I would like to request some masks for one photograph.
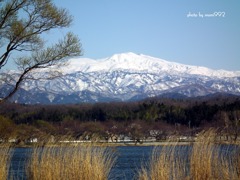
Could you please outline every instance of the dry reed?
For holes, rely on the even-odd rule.
[[[207,130],[209,131],[204,131],[199,134],[194,145],[193,146],[192,151],[190,155],[190,179],[200,180],[205,179],[212,179],[214,173],[216,176],[216,170],[214,164],[218,164],[218,149],[214,143],[215,141],[215,130]]]
[[[46,145],[43,147],[36,147],[33,151],[30,159],[26,169],[27,179],[40,180],[64,180],[68,179],[75,180],[88,180],[93,179],[104,180],[108,178],[112,167],[114,163],[114,152],[110,149],[106,147],[102,147],[90,145],[84,146],[85,145],[79,146],[81,145],[72,146],[68,144],[58,144],[56,145]]]
[[[209,130],[199,134],[195,143],[191,146],[180,146],[179,144],[173,145],[168,145],[162,148],[157,147],[154,149],[152,157],[148,166],[149,168],[143,167],[141,172],[139,174],[139,179],[144,180],[159,180],[157,179],[166,180],[170,180],[168,179],[177,180],[216,180],[220,179],[227,180],[236,180],[240,179],[240,157],[239,146],[230,146],[228,145],[224,147],[215,143],[216,131],[214,130]]]
[[[9,143],[4,143],[0,144],[0,180],[6,180],[8,177],[10,164],[12,155],[12,151],[11,147]]]
[[[172,145],[168,145],[161,147],[156,147],[153,151],[151,161],[147,168],[142,168],[142,172],[141,170],[139,174],[139,179],[144,180],[149,180],[147,179],[155,180],[162,179],[160,180],[171,179],[181,179],[186,176],[185,175],[187,172],[186,167],[182,166],[182,164],[186,164],[187,159],[186,158],[184,153],[182,152],[187,150],[187,146],[180,146],[177,144],[174,145],[170,144]]]

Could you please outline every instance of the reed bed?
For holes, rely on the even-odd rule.
[[[221,180],[240,180],[240,152],[239,145],[230,146],[230,145],[223,146],[223,145],[216,144],[215,136],[216,134],[215,130],[209,130],[199,134],[196,142],[191,146],[182,146],[177,143],[174,145],[169,145],[162,147],[155,147],[150,162],[147,166],[143,167],[139,174],[139,179],[142,180],[170,180]]]
[[[0,180],[6,180],[8,178],[10,165],[11,161],[12,153],[11,145],[8,143],[1,143],[0,146]]]
[[[162,147],[158,147],[158,146],[154,148],[150,162],[151,163],[144,166],[139,173],[139,179],[144,180],[149,180],[147,179],[155,180],[162,179],[160,180],[171,179],[180,179],[178,180],[184,179],[185,175],[186,175],[187,171],[186,167],[181,165],[188,163],[186,161],[188,160],[183,152],[189,150],[188,146],[181,146],[176,143],[175,145],[167,145]]]
[[[145,165],[138,173],[138,178],[141,180],[218,180],[240,180],[240,149],[239,144],[231,145],[224,145],[216,142],[216,130],[210,130],[200,133],[193,145],[181,145],[177,143],[173,144],[173,143],[163,146],[156,146],[153,151],[150,163]],[[73,144],[63,141],[58,140],[57,143],[47,142],[37,145],[30,150],[30,157],[27,161],[26,168],[26,179],[37,180],[63,180],[67,179],[76,180],[90,180],[95,179],[99,180],[114,179],[114,174],[110,178],[110,172],[115,163],[116,155],[113,147],[102,146],[98,144],[89,144],[89,145],[78,143]],[[14,179],[12,175],[9,172],[12,154],[12,149],[10,144],[0,144],[0,180],[10,179]]]
[[[91,180],[93,179],[104,180],[109,178],[110,171],[114,163],[115,159],[114,152],[110,149],[106,147],[97,146],[91,145],[78,145],[74,146],[67,144],[59,144],[55,145],[46,145],[43,147],[35,147],[32,153],[31,157],[29,161],[26,169],[27,179],[38,180],[64,180],[68,179],[75,180]]]

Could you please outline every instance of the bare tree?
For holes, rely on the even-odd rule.
[[[1,81],[5,83],[8,82],[11,86],[10,91],[2,97],[0,97],[1,101],[6,100],[12,96],[19,88],[24,81],[34,78],[33,73],[39,69],[49,68],[53,66],[61,66],[67,57],[77,56],[81,55],[81,45],[79,39],[72,33],[67,33],[65,37],[57,43],[49,47],[45,47],[45,43],[42,35],[51,30],[69,27],[73,19],[71,17],[66,9],[56,7],[51,0],[0,0],[0,92],[1,90]],[[3,73],[3,67],[10,62],[15,62],[19,71],[13,77],[8,73]],[[59,74],[55,72],[53,73],[48,73],[47,79],[55,77]],[[13,58],[13,54],[18,53],[17,57]]]

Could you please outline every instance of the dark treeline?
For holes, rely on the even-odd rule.
[[[33,123],[37,120],[43,120],[49,122],[60,122],[64,120],[89,121],[98,121],[102,122],[110,120],[121,122],[139,120],[149,122],[165,121],[166,122],[173,125],[177,123],[184,125],[189,125],[191,122],[191,126],[198,127],[204,123],[218,120],[218,114],[222,112],[226,112],[228,113],[235,112],[240,110],[240,98],[235,97],[230,99],[228,98],[220,97],[218,98],[210,98],[206,100],[196,99],[176,100],[178,99],[161,99],[153,98],[138,102],[115,102],[107,103],[85,104],[63,105],[33,105],[11,104],[4,104],[0,105],[0,114],[9,118],[17,124],[29,124]]]
[[[57,131],[63,133],[68,130],[80,135],[89,129],[98,131],[101,126],[106,126],[102,129],[111,128],[118,123],[118,127],[123,126],[127,127],[131,124],[137,124],[142,127],[157,128],[169,130],[169,126],[176,130],[176,127],[184,127],[187,129],[210,127],[227,128],[229,131],[234,129],[238,134],[240,123],[240,101],[239,97],[233,96],[217,96],[212,97],[181,99],[159,98],[152,98],[137,102],[115,102],[107,103],[59,105],[27,105],[6,103],[0,105],[0,115],[5,118],[9,119],[15,125],[19,127],[24,126],[31,126],[49,132],[55,128],[54,132]],[[57,126],[59,130],[55,130]]]

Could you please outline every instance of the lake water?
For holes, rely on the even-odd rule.
[[[111,172],[110,177],[110,179],[115,179],[119,180],[126,179],[135,179],[137,174],[138,170],[141,169],[142,165],[146,165],[149,161],[152,154],[153,146],[123,146],[121,147],[117,147],[118,158],[114,167]]]
[[[141,168],[142,165],[146,165],[149,160],[150,159],[153,148],[153,146],[118,146],[120,147],[116,147],[117,159],[115,165],[112,169],[110,175],[110,179],[119,180],[125,180],[136,179],[136,175],[137,171]],[[31,148],[15,148],[12,159],[10,170],[13,175],[14,179],[21,180],[25,180],[25,173],[24,171],[26,159],[28,158],[30,154]]]

